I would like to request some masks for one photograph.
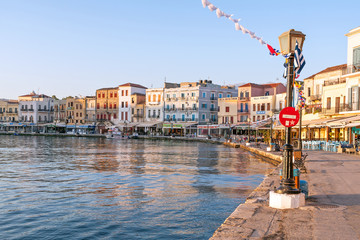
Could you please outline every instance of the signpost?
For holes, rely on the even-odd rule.
[[[292,127],[296,125],[299,121],[300,117],[299,111],[296,111],[294,107],[287,107],[283,109],[282,109],[279,115],[279,119],[281,124],[286,127]]]

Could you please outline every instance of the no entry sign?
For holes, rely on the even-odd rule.
[[[286,127],[292,127],[296,125],[299,121],[300,116],[298,111],[294,110],[296,109],[292,107],[286,107],[280,111],[279,118],[281,124]]]

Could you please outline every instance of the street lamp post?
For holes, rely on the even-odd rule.
[[[248,122],[248,142],[250,145],[250,122],[251,120],[249,116],[247,120]]]
[[[296,40],[301,50],[305,38],[304,34],[298,31],[292,29],[279,36],[280,47],[283,54],[289,54],[287,70],[287,90],[286,107],[292,107],[293,94],[294,72],[294,55]],[[295,188],[295,185],[293,171],[293,147],[291,143],[291,127],[286,127],[285,135],[286,141],[284,146],[284,157],[282,169],[282,179],[280,183],[280,187],[276,191],[276,193],[285,194],[296,194],[301,193],[299,189]]]
[[[299,134],[298,139],[299,149],[301,153],[302,151],[302,138],[301,134],[302,130],[302,108],[301,106],[299,111],[300,111],[299,127]]]
[[[274,113],[272,110],[271,114],[271,118],[270,133],[270,150],[272,150],[272,143],[273,129],[273,119]]]

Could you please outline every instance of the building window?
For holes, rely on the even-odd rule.
[[[253,111],[256,111],[256,104],[253,104]]]
[[[97,103],[97,109],[100,109],[100,105],[101,104]]]
[[[261,111],[265,111],[265,103],[262,103],[261,106]]]
[[[230,109],[227,105],[226,110],[227,113],[228,111],[229,113]]]
[[[206,93],[204,93],[206,92],[202,93],[202,97],[205,98],[206,98]]]
[[[105,93],[103,93],[102,96],[102,98],[105,98]]]
[[[128,102],[125,102],[125,107],[128,108]]]
[[[247,97],[248,99],[249,95],[249,92],[247,92],[249,91],[245,92],[245,97]]]
[[[124,108],[124,102],[121,102],[121,108]]]
[[[114,108],[115,110],[117,106],[115,102],[114,104]]]
[[[202,120],[205,120],[206,116],[205,114],[202,114]]]
[[[114,95],[114,98],[117,98],[117,93],[115,91]]]
[[[121,112],[121,120],[124,120],[124,112]]]
[[[219,98],[222,98],[222,93],[219,93]]]
[[[111,99],[113,97],[113,93],[111,91],[110,96]]]
[[[109,104],[109,109],[112,109],[112,103]]]
[[[124,96],[124,90],[121,91],[121,96]]]
[[[312,96],[311,95],[311,89],[312,88],[308,87],[308,97]]]
[[[253,117],[253,122],[257,121],[256,120],[256,117],[254,115]]]
[[[265,96],[269,96],[270,95],[269,91],[266,91],[265,94]]]
[[[231,116],[230,118],[230,122],[232,125],[233,121],[233,116]]]
[[[327,100],[327,109],[331,109],[331,97],[328,97]]]
[[[101,94],[99,92],[98,94],[98,98],[101,98]]]
[[[128,112],[125,112],[125,120],[128,120]]]
[[[202,109],[207,109],[207,104],[202,104]]]
[[[116,119],[117,116],[115,112],[113,115],[114,120],[115,119]]]

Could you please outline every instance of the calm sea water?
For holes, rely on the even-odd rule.
[[[263,179],[265,174],[271,171],[274,167],[257,157],[241,150],[213,144],[191,142],[76,138],[7,136],[0,136],[0,239],[208,239],[219,226]]]

